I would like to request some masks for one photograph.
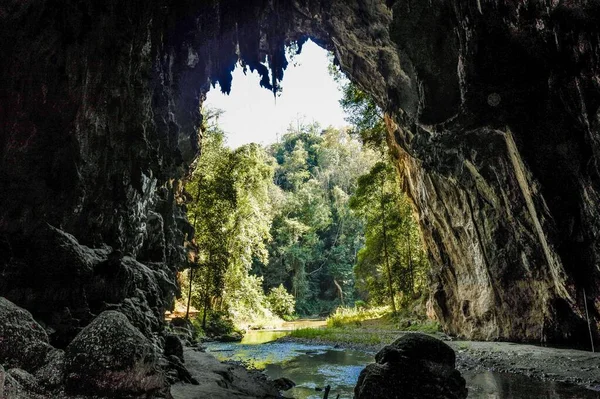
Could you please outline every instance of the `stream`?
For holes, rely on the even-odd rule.
[[[252,367],[264,369],[264,373],[273,379],[286,377],[298,384],[292,389],[286,392],[284,396],[299,399],[319,399],[323,397],[322,388],[328,384],[332,387],[330,397],[352,398],[355,384],[361,371],[365,365],[374,361],[373,355],[361,351],[337,348],[329,345],[314,345],[290,342],[274,342],[291,331],[249,331],[241,343],[207,343],[207,351],[222,361],[229,360],[240,361]],[[469,398],[478,399],[600,399],[600,393],[569,384],[536,380],[517,374],[474,371],[461,371],[469,390]]]

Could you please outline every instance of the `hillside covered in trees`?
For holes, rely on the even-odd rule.
[[[190,268],[179,275],[183,289],[182,301],[199,310],[198,325],[204,327],[218,319],[233,319],[237,325],[263,325],[276,318],[286,318],[329,315],[338,307],[387,305],[393,313],[413,300],[425,297],[428,263],[408,199],[400,190],[399,177],[390,161],[385,143],[382,116],[376,106],[356,86],[345,84],[343,104],[352,127],[341,129],[330,127],[324,129],[317,124],[292,123],[278,142],[268,146],[250,144],[231,150],[225,144],[225,135],[218,123],[220,110],[204,110],[202,151],[185,186],[188,217],[195,231],[195,238],[190,244]]]

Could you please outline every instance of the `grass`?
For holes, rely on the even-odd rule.
[[[420,332],[430,334],[440,333],[440,325],[436,321],[426,320],[407,311],[393,316],[388,306],[368,308],[348,308],[340,307],[326,320],[327,328],[304,328],[293,331],[290,336],[294,338],[305,339],[330,343],[370,345],[372,346],[388,344],[397,338],[400,331]]]
[[[295,330],[291,332],[290,337],[295,338],[306,339],[331,343],[353,344],[366,345],[378,345],[390,343],[396,338],[396,334],[391,333],[387,331],[363,331],[346,327],[327,327],[323,328],[307,328]]]
[[[441,332],[441,327],[439,323],[435,321],[428,320],[423,322],[417,322],[412,324],[403,330],[407,331],[427,333],[428,334],[433,334]]]
[[[463,351],[469,349],[470,347],[471,346],[467,343],[465,342],[458,344],[458,349]]]
[[[327,327],[340,327],[352,325],[353,326],[361,327],[363,323],[368,320],[380,319],[390,313],[389,308],[390,307],[384,306],[383,307],[363,308],[355,308],[338,307],[335,312],[327,318]]]

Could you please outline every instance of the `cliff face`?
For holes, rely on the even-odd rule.
[[[167,1],[89,2],[32,0],[4,2],[0,11],[0,295],[28,309],[56,333],[50,337],[63,346],[102,310],[118,309],[130,317],[133,324],[149,334],[160,331],[160,317],[173,295],[176,270],[185,263],[184,241],[193,234],[179,200],[179,181],[198,152],[199,106],[212,81],[229,91],[232,71],[238,59],[263,75],[262,85],[276,91],[286,65],[284,44],[309,37],[334,52],[344,71],[361,87],[372,94],[388,115],[389,141],[416,207],[434,265],[432,309],[450,331],[471,338],[578,340],[586,330],[582,312],[585,287],[592,318],[600,320],[598,182],[598,20],[600,14],[593,4],[579,5],[558,1],[369,1],[365,0],[227,1]],[[267,60],[274,73],[270,77],[263,63]]]
[[[435,269],[433,277],[433,311],[450,330],[470,338],[584,342],[589,339],[584,311],[584,289],[596,337],[600,310],[598,246],[599,219],[598,182],[598,27],[599,9],[592,3],[504,1],[451,2],[435,7],[399,1],[394,6],[394,21],[390,30],[393,40],[410,55],[419,83],[419,106],[416,117],[408,113],[391,116],[389,142],[395,149],[400,169],[406,176],[406,186],[417,207]],[[412,23],[421,30],[434,33],[414,45]],[[454,35],[433,28],[450,19]]]

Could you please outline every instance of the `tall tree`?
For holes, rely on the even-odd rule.
[[[215,125],[207,128],[203,131],[202,148],[203,152],[194,165],[192,173],[185,186],[186,191],[194,201],[188,203],[188,218],[194,221],[195,233],[194,242],[196,249],[195,260],[198,270],[195,274],[195,278],[190,283],[197,282],[197,292],[195,305],[203,310],[203,327],[206,327],[206,316],[211,308],[212,300],[219,297],[224,288],[225,280],[225,274],[228,268],[230,255],[228,243],[232,221],[232,215],[236,205],[236,195],[231,158],[231,154],[224,145],[224,133]]]
[[[264,274],[267,289],[283,283],[295,296],[297,310],[302,314],[326,313],[342,302],[352,301],[354,297],[354,277],[352,271],[358,249],[362,246],[363,223],[348,210],[348,199],[357,187],[358,176],[368,171],[375,157],[373,152],[365,149],[344,130],[330,128],[322,130],[316,125],[297,125],[291,127],[280,143],[271,146],[271,152],[278,162],[275,174],[278,188],[272,192],[274,207],[274,218],[271,232],[273,240],[270,246],[270,263],[265,267],[258,267],[257,271]]]

